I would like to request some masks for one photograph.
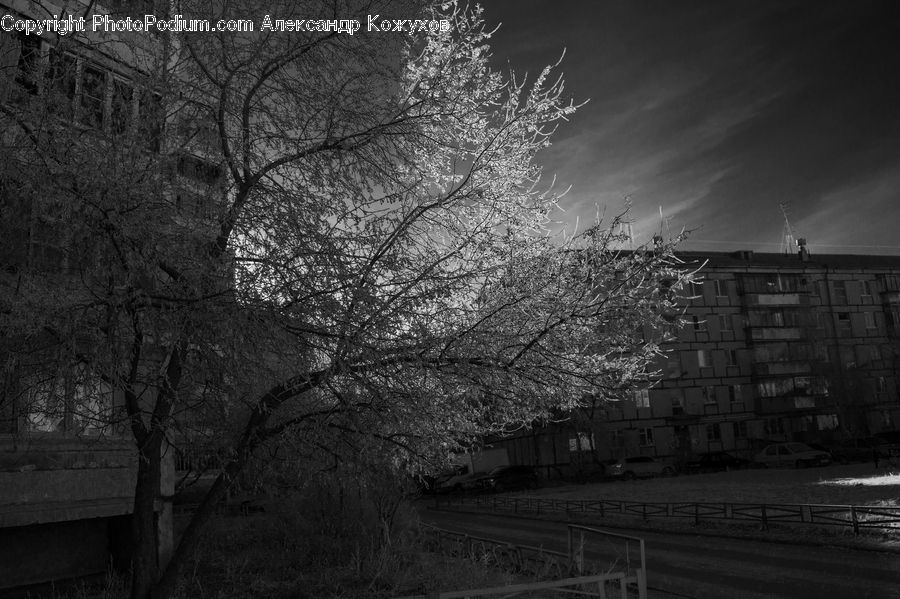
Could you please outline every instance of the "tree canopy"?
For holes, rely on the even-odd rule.
[[[550,234],[561,196],[542,179],[537,154],[549,144],[556,125],[576,112],[554,67],[528,79],[493,68],[482,12],[453,3],[321,2],[266,7],[282,16],[338,18],[356,14],[449,19],[450,31],[409,34],[378,32],[272,32],[163,35],[145,42],[130,86],[108,80],[105,105],[89,123],[91,71],[102,71],[80,40],[60,40],[40,74],[42,91],[3,105],[2,238],[26,244],[28,251],[13,252],[0,288],[5,361],[33,391],[60,369],[76,373],[83,422],[126,422],[142,456],[135,521],[152,514],[161,447],[211,435],[229,448],[221,474],[204,507],[209,508],[235,479],[259,444],[285,438],[319,456],[348,444],[395,465],[415,470],[482,435],[579,405],[583,398],[612,395],[650,378],[649,365],[659,348],[643,332],[661,326],[674,303],[672,293],[690,277],[672,254],[674,239],[624,252],[617,217],[570,238]],[[135,596],[170,592],[171,576],[159,586],[149,560],[136,563]],[[230,6],[184,1],[181,12],[212,19],[233,16]],[[191,547],[206,511],[200,509],[169,571]],[[52,411],[45,394],[24,393],[30,412]]]

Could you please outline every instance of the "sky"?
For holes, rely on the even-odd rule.
[[[608,214],[618,211],[629,197],[636,243],[661,230],[660,207],[668,230],[674,235],[684,227],[692,231],[683,249],[780,251],[785,221],[780,206],[784,202],[795,237],[806,237],[811,253],[900,254],[900,3],[895,0],[796,1],[701,0],[485,0],[484,17],[491,26],[501,25],[491,42],[495,67],[535,75],[565,55],[560,66],[569,96],[588,103],[559,128],[552,146],[538,157],[548,179],[555,174],[559,187],[572,186],[556,219],[567,228],[593,221],[599,206]]]

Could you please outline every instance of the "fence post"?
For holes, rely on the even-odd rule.
[[[859,524],[858,517],[855,506],[851,505],[850,508],[850,512],[852,524],[854,535],[859,536]]]
[[[700,521],[699,510],[699,504],[695,502],[694,507],[695,505],[694,524],[696,526],[698,526]]]
[[[648,518],[647,515],[647,504],[643,502],[642,507],[642,520],[646,522]]]
[[[768,530],[766,504],[761,504],[761,522],[762,530]]]

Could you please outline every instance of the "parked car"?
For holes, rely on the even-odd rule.
[[[877,438],[871,437],[867,438],[847,439],[825,445],[826,449],[831,453],[834,461],[842,463],[873,461],[876,451],[879,458],[884,458],[888,457],[888,453]]]
[[[900,457],[900,431],[886,431],[884,432],[876,433],[874,437],[883,456],[896,459]]]
[[[521,489],[530,489],[537,488],[538,484],[538,477],[534,468],[530,466],[525,466],[518,465],[514,466],[499,466],[477,481],[478,486],[481,490],[498,492]]]
[[[716,472],[747,468],[751,464],[750,460],[743,459],[724,451],[717,451],[701,454],[698,458],[687,463],[687,467],[688,471],[697,472]]]
[[[608,466],[607,472],[609,476],[629,480],[636,478],[644,478],[656,476],[672,476],[676,474],[675,468],[670,464],[660,460],[647,456],[638,456],[621,459]]]
[[[433,493],[459,493],[475,489],[480,475],[472,472],[470,466],[465,464],[456,465],[434,477],[431,487]]]
[[[789,442],[769,445],[754,457],[754,462],[767,467],[776,466],[793,466],[798,468],[812,466],[824,466],[830,464],[832,460],[831,455],[827,452],[814,449],[805,444],[797,442]]]

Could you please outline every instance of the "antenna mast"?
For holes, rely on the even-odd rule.
[[[790,223],[788,216],[789,205],[785,202],[779,204],[784,220],[780,251],[784,256],[792,253],[794,248],[797,244],[793,229]]]

